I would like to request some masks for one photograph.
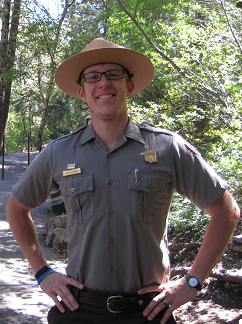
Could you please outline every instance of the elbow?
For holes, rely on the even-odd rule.
[[[234,216],[234,220],[236,224],[238,223],[241,216],[241,210],[238,204],[236,202],[235,204],[235,209]]]

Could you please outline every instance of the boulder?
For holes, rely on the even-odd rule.
[[[55,215],[57,216],[53,216],[49,218],[46,224],[46,227],[47,233],[51,227],[58,228],[66,228],[67,226],[67,220],[66,215]]]
[[[66,250],[68,241],[66,230],[67,224],[67,220],[66,215],[58,215],[50,217],[46,224],[46,239],[45,241],[47,245],[59,250]]]

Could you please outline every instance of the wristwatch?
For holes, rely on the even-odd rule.
[[[202,287],[197,278],[193,276],[192,276],[189,274],[188,273],[185,277],[185,278],[187,281],[190,287],[195,288],[199,291],[203,288]]]

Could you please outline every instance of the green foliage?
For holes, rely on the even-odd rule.
[[[147,103],[146,107],[138,105],[130,100],[129,114],[136,123],[141,124],[149,124],[158,127],[169,129],[178,132],[187,140],[193,143],[212,167],[214,168],[219,175],[228,182],[229,190],[237,201],[242,205],[242,122],[239,114],[234,109],[233,116],[224,125],[221,130],[221,124],[217,125],[219,118],[215,115],[219,113],[218,109],[205,116],[203,110],[193,106],[193,112],[184,112],[179,115],[175,115],[170,112],[168,107],[161,106],[153,103]],[[183,227],[185,231],[195,226],[200,231],[204,230],[207,225],[209,218],[207,214],[200,210],[186,198],[175,193],[172,203],[169,220],[170,228],[176,232],[180,232]]]
[[[169,220],[169,227],[174,233],[178,233],[183,232],[196,230],[197,233],[202,234],[207,226],[210,218],[208,214],[201,210],[196,207],[196,205],[192,204],[188,199],[181,196],[176,193],[174,193],[173,199],[170,211]],[[202,240],[202,236],[200,234],[197,239]]]
[[[25,146],[28,131],[36,138],[45,111],[47,112],[43,138],[44,142],[63,135],[85,124],[88,113],[83,103],[62,93],[56,86],[54,80],[54,72],[57,66],[68,57],[77,53],[88,43],[95,38],[100,36],[147,55],[154,63],[156,72],[154,79],[146,89],[128,99],[130,115],[135,122],[148,124],[176,131],[198,148],[204,157],[228,182],[230,190],[238,202],[242,202],[242,143],[242,115],[241,32],[242,16],[234,1],[224,1],[148,0],[98,1],[81,0],[61,2],[63,10],[56,19],[35,0],[31,1],[24,0],[21,21],[21,29],[19,34],[15,67],[9,72],[9,76],[14,78],[7,142],[7,153]],[[170,227],[179,229],[195,225],[202,229],[207,221],[207,217],[186,199],[175,195],[172,205],[170,220]],[[63,9],[68,3],[67,12]]]

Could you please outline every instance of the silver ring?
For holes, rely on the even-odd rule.
[[[167,307],[169,307],[169,304],[164,301],[161,302]]]

